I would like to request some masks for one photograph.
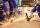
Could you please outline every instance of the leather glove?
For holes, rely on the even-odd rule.
[[[31,18],[33,16],[33,12],[31,12],[28,18]]]
[[[6,12],[6,16],[9,20],[10,19],[9,15],[9,11]]]

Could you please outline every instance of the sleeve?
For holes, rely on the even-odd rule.
[[[36,7],[38,6],[35,6],[31,11],[31,12],[35,12],[36,11]]]
[[[18,4],[16,0],[12,0],[14,8],[18,8]]]
[[[14,11],[13,10],[14,6],[12,0],[10,0],[8,1],[10,8],[10,10]]]
[[[4,3],[2,7],[3,8],[6,13],[8,10],[8,9]]]

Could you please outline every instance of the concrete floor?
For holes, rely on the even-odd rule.
[[[3,28],[40,28],[40,22],[35,21],[29,22],[28,21],[24,19],[25,20],[19,20],[21,21],[14,22],[11,24],[4,27]],[[2,25],[1,27],[0,28],[2,28]]]

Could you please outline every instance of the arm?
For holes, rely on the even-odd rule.
[[[18,14],[18,5],[16,0],[12,0],[14,8],[14,11],[15,15]]]
[[[2,1],[4,2],[2,7],[6,13],[8,10],[7,6],[4,4],[9,0],[4,0]]]
[[[33,6],[35,7],[31,10],[31,14],[34,14],[32,13],[36,11],[37,4],[36,6]]]
[[[4,3],[2,7],[3,8],[6,13],[8,10],[8,9]]]
[[[36,10],[37,4],[31,11],[31,12],[35,12]]]
[[[4,15],[7,15],[5,14],[9,15],[9,11],[5,4],[3,4],[2,8],[3,8],[5,12]]]
[[[33,12],[37,11],[36,10],[37,4],[31,11],[31,13],[29,17],[32,17],[33,16]]]

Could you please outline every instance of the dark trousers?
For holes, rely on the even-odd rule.
[[[0,9],[0,21],[3,21],[5,18],[4,14],[3,16],[3,11],[2,10],[4,9]],[[1,8],[1,7],[0,6],[0,8]]]

